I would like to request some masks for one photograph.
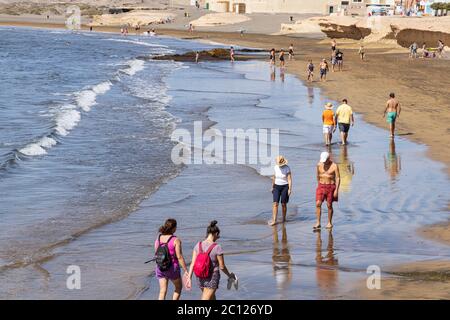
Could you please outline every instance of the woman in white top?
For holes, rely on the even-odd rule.
[[[277,223],[278,208],[280,201],[282,205],[283,218],[282,222],[286,222],[287,206],[292,189],[292,176],[290,168],[287,166],[288,162],[283,156],[278,156],[276,159],[276,165],[274,168],[274,174],[272,180],[273,206],[273,213],[272,220],[268,222],[271,227]]]

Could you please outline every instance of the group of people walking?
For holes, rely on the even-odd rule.
[[[284,68],[286,64],[286,53],[284,49],[281,49],[278,55],[278,58],[280,62],[280,68]],[[275,66],[276,62],[277,52],[275,48],[271,48],[269,55],[269,60],[271,65]],[[294,59],[294,45],[290,43],[288,51],[288,59],[290,60]]]
[[[445,46],[443,41],[439,40],[436,48],[427,48],[427,46],[425,42],[423,42],[422,47],[422,53],[420,56],[422,58],[433,58],[437,57],[442,58],[443,56]],[[417,42],[414,42],[410,45],[409,50],[409,56],[412,60],[413,59],[419,58],[419,46],[418,46]]]
[[[159,300],[163,300],[166,298],[169,282],[172,282],[175,288],[173,295],[173,300],[179,300],[182,292],[183,286],[189,291],[192,287],[192,278],[195,273],[198,286],[201,290],[201,300],[216,300],[215,295],[220,283],[220,270],[229,278],[228,285],[229,290],[233,285],[237,290],[238,286],[237,277],[227,269],[224,259],[222,247],[217,242],[220,237],[220,230],[217,225],[217,221],[212,221],[207,228],[205,238],[197,243],[193,250],[191,263],[188,270],[183,254],[181,239],[175,235],[177,228],[177,221],[174,219],[169,219],[160,227],[158,237],[155,242],[155,258],[150,261],[156,261],[156,278],[158,279],[160,288],[159,295]],[[182,276],[181,272],[182,268],[184,272]]]

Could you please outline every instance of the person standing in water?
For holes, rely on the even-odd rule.
[[[292,60],[294,57],[294,48],[293,44],[290,44],[289,49],[289,60]]]
[[[330,230],[333,226],[332,222],[333,214],[333,202],[337,202],[338,198],[340,183],[340,175],[338,166],[330,160],[330,154],[327,152],[321,152],[320,161],[317,166],[317,174],[318,186],[316,190],[316,213],[317,221],[313,228],[314,230],[321,229],[321,223],[322,205],[325,200],[327,201],[328,213],[328,223],[326,228]]]
[[[279,56],[280,63],[280,67],[283,68],[285,67],[285,54],[284,49],[281,49]]]
[[[220,237],[220,230],[217,225],[217,221],[213,220],[207,228],[207,232],[206,239],[198,243],[193,250],[192,260],[189,271],[187,283],[187,287],[190,288],[192,276],[195,272],[197,279],[198,285],[202,292],[201,300],[216,300],[216,292],[219,287],[220,279],[220,271],[221,271],[230,278],[237,281],[236,276],[228,270],[225,264],[223,251],[221,246],[216,242]],[[212,264],[208,266],[208,262]],[[235,281],[235,283],[235,288],[237,285]]]
[[[287,166],[288,162],[282,155],[276,157],[276,164],[274,168],[274,174],[272,178],[272,189],[273,199],[272,216],[272,220],[267,223],[272,226],[277,223],[278,210],[279,204],[281,201],[282,209],[282,222],[286,222],[287,208],[287,204],[292,191],[292,176],[291,169]]]
[[[233,45],[230,49],[230,58],[231,62],[235,62],[235,51]]]
[[[341,104],[336,111],[335,122],[338,124],[341,137],[341,141],[342,145],[347,145],[348,133],[350,129],[350,125],[354,127],[354,117],[352,108],[348,105],[348,101],[347,99],[343,99]]]
[[[313,82],[314,78],[314,65],[312,61],[313,60],[309,60],[309,62],[307,66],[307,81],[309,82]]]
[[[325,110],[324,110],[322,115],[323,129],[323,133],[325,145],[327,146],[331,145],[332,138],[332,134],[335,129],[335,124],[336,126],[335,119],[333,110],[333,106],[330,102],[325,105]]]
[[[196,51],[195,56],[195,62],[198,63],[199,61],[199,53],[200,52]]]
[[[395,96],[395,93],[391,93],[389,99],[386,104],[386,107],[384,111],[383,118],[387,117],[386,118],[390,126],[390,134],[391,138],[394,138],[395,134],[395,130],[396,122],[397,118],[399,118],[401,111],[400,103],[398,101]]]
[[[187,274],[187,269],[182,252],[182,245],[181,240],[174,235],[177,228],[177,221],[173,219],[168,219],[163,226],[160,227],[159,231],[160,233],[154,244],[156,255],[157,257],[161,256],[160,251],[169,255],[165,258],[168,258],[168,267],[165,263],[164,268],[158,264],[158,260],[157,258],[156,277],[159,281],[160,290],[159,295],[159,300],[165,300],[169,281],[170,281],[174,284],[175,288],[173,295],[173,300],[179,300],[181,294],[182,288],[181,272],[180,267],[181,266],[185,272],[185,277]],[[167,251],[161,247],[167,247]]]

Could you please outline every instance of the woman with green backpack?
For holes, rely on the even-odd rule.
[[[174,284],[175,288],[173,296],[173,300],[179,300],[182,289],[182,283],[180,265],[185,272],[185,276],[187,276],[187,267],[182,252],[182,247],[181,240],[174,235],[177,228],[177,221],[173,219],[168,219],[163,226],[160,227],[159,231],[160,233],[155,242],[155,251],[156,271],[156,276],[159,281],[160,289],[159,296],[159,300],[165,300],[169,282],[170,281]]]
[[[237,279],[235,275],[229,272],[224,262],[223,251],[221,247],[217,242],[220,237],[220,230],[217,225],[217,221],[212,221],[207,229],[207,238],[197,244],[194,249],[188,277],[188,283],[187,287],[190,288],[191,284],[192,274],[194,273],[197,278],[198,285],[202,291],[201,300],[216,300],[215,292],[219,288],[220,276],[220,270],[230,278],[235,280],[235,286],[237,286]]]

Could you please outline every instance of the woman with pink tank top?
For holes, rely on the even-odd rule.
[[[159,230],[160,234],[155,242],[155,253],[161,245],[167,244],[172,262],[168,270],[164,271],[161,271],[157,264],[156,269],[156,276],[159,281],[160,289],[159,296],[159,300],[165,300],[168,288],[169,280],[174,284],[175,288],[173,296],[173,300],[179,300],[182,289],[182,283],[180,265],[187,275],[187,267],[182,252],[182,247],[181,240],[174,235],[177,228],[177,221],[173,219],[168,219],[163,226],[161,226]]]

